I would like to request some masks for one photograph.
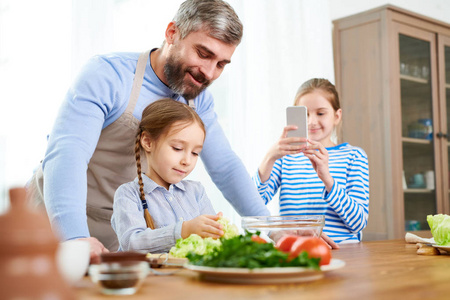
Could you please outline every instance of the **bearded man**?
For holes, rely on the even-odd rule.
[[[232,150],[217,120],[212,96],[206,88],[220,76],[242,38],[243,26],[232,7],[222,0],[188,0],[183,2],[173,20],[167,25],[163,46],[143,53],[117,53],[96,56],[89,60],[69,90],[60,110],[49,138],[45,157],[28,184],[34,202],[44,204],[53,228],[62,241],[74,239],[87,240],[91,246],[91,262],[98,262],[100,253],[118,250],[118,241],[110,223],[114,193],[121,184],[133,180],[137,173],[134,158],[135,137],[143,109],[149,104],[159,99],[168,97],[188,104],[196,110],[206,126],[207,133],[201,157],[211,178],[227,199],[241,215],[265,215],[269,214],[242,162]]]

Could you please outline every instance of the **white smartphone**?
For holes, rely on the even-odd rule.
[[[308,138],[308,131],[307,108],[304,106],[290,106],[286,108],[287,125],[296,125],[299,129],[288,131],[287,136],[290,137],[299,137]],[[293,143],[293,145],[302,145],[307,143]]]

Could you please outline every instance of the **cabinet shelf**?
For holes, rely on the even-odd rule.
[[[412,144],[419,144],[430,145],[432,141],[432,140],[423,139],[415,138],[406,137],[402,137],[402,142]],[[449,144],[450,146],[450,143]]]
[[[428,193],[433,193],[436,191],[433,189],[417,188],[409,188],[404,190],[405,193],[417,194]]]
[[[400,74],[400,77],[401,79],[413,82],[425,84],[428,84],[428,79],[416,77],[408,75]],[[450,84],[449,85],[450,87]]]

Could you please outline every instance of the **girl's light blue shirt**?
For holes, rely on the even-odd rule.
[[[115,194],[111,224],[118,237],[119,243],[119,251],[142,251],[154,253],[161,253],[168,252],[172,246],[174,246],[177,239],[181,238],[182,222],[191,220],[203,214],[212,215],[216,215],[203,187],[199,182],[186,180],[180,182],[176,184],[170,185],[169,190],[157,184],[143,173],[144,191],[148,205],[149,212],[153,219],[155,225],[155,229],[147,228],[142,203],[140,199],[139,185],[137,177],[134,181],[122,185],[118,188]]]

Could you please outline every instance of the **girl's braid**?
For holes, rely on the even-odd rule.
[[[145,197],[143,181],[141,171],[142,173],[140,155],[141,152],[140,141],[143,130],[140,127],[138,133],[136,137],[135,150],[135,155],[137,167],[138,181],[139,184],[140,198],[142,202],[144,210],[144,216],[148,228],[155,229],[154,223],[152,218],[148,210],[148,205]]]

